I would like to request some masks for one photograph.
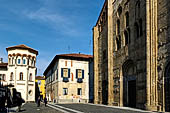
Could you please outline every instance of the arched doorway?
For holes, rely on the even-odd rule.
[[[170,109],[170,63],[169,63],[166,68],[165,72],[164,83],[164,87],[165,101],[165,111],[168,111],[169,113]]]
[[[123,106],[126,106],[135,108],[136,106],[136,75],[135,68],[134,64],[132,60],[130,60],[126,61],[123,65]]]

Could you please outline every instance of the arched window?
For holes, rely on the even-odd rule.
[[[144,35],[143,34],[143,28],[142,23],[142,19],[140,19],[139,22],[140,32],[140,36]]]
[[[13,81],[13,72],[11,72],[10,77],[10,81]]]
[[[118,14],[119,18],[122,12],[122,8],[123,7],[119,6],[118,10]]]
[[[6,81],[6,75],[4,74],[2,74],[2,80],[5,81]]]
[[[124,31],[124,34],[125,44],[126,46],[129,42],[128,32],[126,31]]]
[[[32,73],[30,73],[29,77],[29,81],[32,81]]]
[[[120,34],[120,20],[118,18],[117,23],[117,35]]]
[[[23,59],[23,63],[25,66],[26,62],[26,59]]]
[[[136,38],[139,38],[139,27],[137,22],[135,22],[134,29],[135,27],[134,33]]]
[[[131,35],[130,28],[127,29],[128,33],[128,39],[129,43],[128,41],[129,45],[131,42]]]
[[[129,26],[129,12],[127,12],[126,11],[125,16],[126,28]]]
[[[121,47],[121,37],[120,36],[116,38],[117,49],[118,51]]]
[[[23,80],[23,74],[24,73],[20,72],[20,76],[19,80]]]

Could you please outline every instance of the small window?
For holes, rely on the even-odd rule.
[[[129,25],[129,13],[127,12],[125,13],[125,17],[126,21],[125,19],[126,23],[126,27],[130,26]]]
[[[30,73],[29,80],[30,81],[32,81],[32,73]]]
[[[73,67],[73,61],[71,59],[71,67]]]
[[[122,12],[122,8],[123,7],[119,6],[118,10],[118,14],[119,18]]]
[[[79,88],[77,90],[77,95],[82,95],[82,90],[83,89]]]
[[[120,34],[120,20],[118,18],[117,23],[117,35]]]
[[[23,80],[23,73],[21,71],[19,80]]]
[[[5,81],[6,79],[6,75],[4,74],[2,74],[2,80]]]
[[[26,60],[24,58],[23,60],[23,64],[26,64]]]
[[[65,61],[65,66],[67,66],[67,61]]]
[[[13,72],[11,72],[10,77],[10,81],[13,81]]]
[[[125,43],[126,46],[129,42],[128,34],[126,30],[124,33]]]
[[[22,63],[21,62],[21,59],[18,59],[18,64]]]
[[[68,95],[68,88],[63,88],[63,95]]]
[[[58,78],[58,68],[56,71],[56,81]]]
[[[9,58],[9,65],[11,65],[11,58]]]

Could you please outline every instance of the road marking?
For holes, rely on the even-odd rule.
[[[71,113],[69,112],[68,112],[62,109],[58,108],[55,107],[48,104],[46,105],[56,110],[60,111],[64,113]]]
[[[53,104],[50,105],[52,105],[63,109],[71,111],[77,113],[85,113],[77,110],[76,110],[68,108],[61,106]]]

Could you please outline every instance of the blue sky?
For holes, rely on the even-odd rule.
[[[80,52],[86,54],[92,54],[92,29],[96,22],[102,7],[104,0],[0,0],[0,57],[4,58],[4,61],[7,62],[7,53],[5,48],[11,46],[15,45],[24,44],[33,48],[39,51],[39,56],[38,54],[37,61],[38,75],[42,75],[45,69],[51,61],[56,54],[71,53],[78,53]]]

